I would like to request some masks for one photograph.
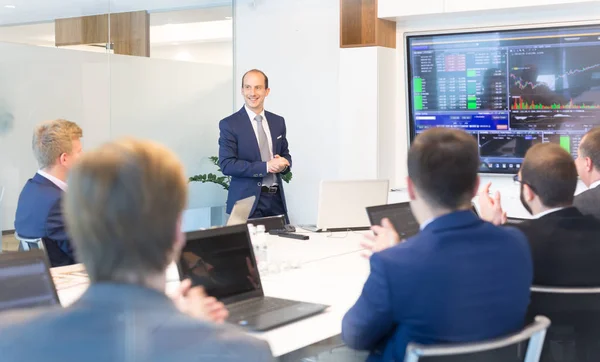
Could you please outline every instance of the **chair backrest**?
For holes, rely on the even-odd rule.
[[[21,250],[28,251],[32,249],[36,249],[45,250],[45,249],[42,238],[38,238],[32,239],[21,237],[16,231],[14,235],[17,240],[19,240]]]
[[[549,329],[545,343],[546,347],[542,356],[541,361],[558,361],[575,360],[579,362],[600,361],[600,287],[559,287],[531,286],[531,300],[528,312],[528,319],[539,314],[547,315],[552,321],[552,325]],[[560,345],[562,348],[548,348],[552,345]]]
[[[479,362],[512,361],[538,362],[540,357],[543,344],[547,328],[550,326],[550,320],[543,316],[537,316],[534,322],[518,332],[504,337],[486,341],[460,344],[429,345],[425,345],[410,343],[407,348],[405,356],[405,362],[430,361],[440,362],[453,361],[475,361]],[[524,341],[528,341],[526,353],[524,358],[517,353],[521,345]],[[511,359],[506,359],[508,354]]]

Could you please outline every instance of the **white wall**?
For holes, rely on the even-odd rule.
[[[567,4],[571,5],[579,3],[588,3],[588,6],[594,6],[590,3],[598,2],[591,0],[507,0],[502,1],[480,0],[423,0],[416,2],[392,0],[378,0],[378,17],[392,19],[418,15],[435,14],[470,11],[487,10],[510,9],[528,7],[530,8],[551,5]]]
[[[256,68],[264,70],[269,77],[271,92],[265,105],[268,110],[285,117],[291,154],[293,158],[293,181],[285,187],[292,223],[315,223],[316,217],[319,182],[323,179],[335,179],[340,173],[340,159],[345,150],[340,147],[340,127],[344,127],[344,121],[339,118],[339,0],[261,0],[256,2],[248,0],[237,0],[235,8],[235,36],[236,88],[241,89],[241,77],[246,70]],[[241,108],[243,101],[236,91],[236,103]]]
[[[159,46],[151,45],[151,57],[155,59],[163,59],[194,62],[207,64],[233,66],[233,45],[231,40],[216,42],[194,43],[188,44],[184,43],[173,45],[163,45]]]

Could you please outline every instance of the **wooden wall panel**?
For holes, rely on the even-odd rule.
[[[377,15],[378,0],[340,0],[340,47],[344,48],[349,47],[380,46],[396,48],[396,29],[395,22],[379,19]]]
[[[105,14],[98,15],[64,19],[57,19],[55,22],[55,44],[57,47],[75,45],[105,44],[109,42],[109,15],[110,17],[110,41],[113,45],[114,54],[142,56],[150,57],[150,44],[149,13],[146,11],[139,11],[125,13]]]

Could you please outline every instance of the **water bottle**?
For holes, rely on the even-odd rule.
[[[254,247],[255,249],[255,255],[257,260],[257,264],[259,271],[264,274],[268,269],[268,247],[266,234],[264,225],[256,225],[256,237],[255,235],[256,242]]]

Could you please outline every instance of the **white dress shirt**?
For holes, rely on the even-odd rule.
[[[597,181],[592,183],[588,189],[593,189],[600,185],[600,180]]]
[[[565,208],[566,207],[557,207],[559,208],[555,208],[547,210],[538,214],[532,217],[535,219],[538,219],[544,216],[555,212],[561,210]]]
[[[272,139],[269,126],[268,125],[268,121],[265,115],[264,109],[260,114],[262,117],[262,121],[261,123],[267,137],[268,144],[271,160],[273,157],[273,148]],[[251,124],[253,128],[259,147],[260,148],[258,128],[258,122],[254,120],[257,115],[245,105],[244,107],[250,119]],[[268,172],[268,164],[266,167]],[[276,181],[273,185],[277,185]]]
[[[67,184],[63,181],[53,176],[42,170],[38,170],[37,173],[43,177],[47,179],[53,183],[62,190],[65,191],[67,190]]]

